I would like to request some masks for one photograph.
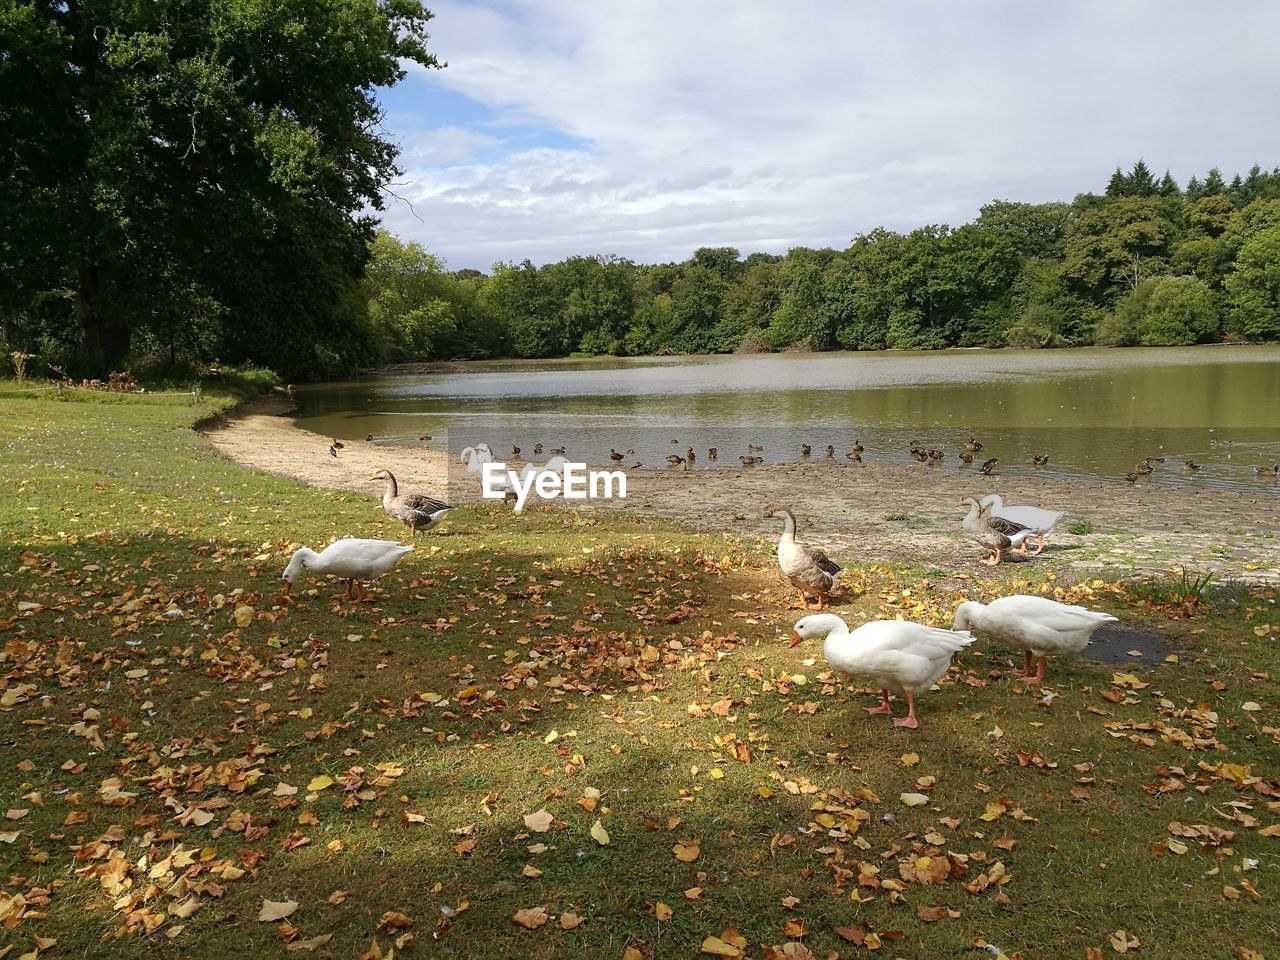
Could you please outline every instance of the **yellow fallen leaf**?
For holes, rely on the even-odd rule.
[[[523,822],[528,829],[536,833],[544,833],[548,831],[554,819],[552,815],[544,809],[540,810],[532,814],[523,815]]]
[[[285,945],[285,949],[291,952],[312,951],[329,942],[333,935],[332,933],[325,933],[314,937],[293,941]]]
[[[900,794],[900,801],[904,804],[910,807],[925,805],[929,803],[929,797],[925,794],[911,792],[913,793],[904,793]]]
[[[663,922],[670,920],[673,915],[673,910],[668,904],[658,901],[655,905],[655,916],[658,921]]]
[[[709,954],[728,957],[742,957],[742,950],[735,945],[724,941],[718,937],[709,936],[701,943],[701,952]]]
[[[919,755],[913,752],[904,754],[900,758],[900,762],[905,766],[909,767],[917,765],[920,761]]]
[[[287,918],[295,912],[299,904],[295,901],[272,901],[264,900],[257,919],[261,922],[271,922]]]
[[[684,841],[676,843],[672,849],[674,854],[677,859],[683,862],[691,862],[697,859],[700,854],[700,841],[694,840],[692,841]]]
[[[527,908],[518,910],[512,919],[516,923],[528,929],[537,929],[547,923],[550,918],[544,907]]]
[[[237,626],[242,627],[248,627],[253,621],[256,612],[252,606],[242,605],[236,608],[233,614],[233,619]]]
[[[597,819],[590,830],[590,834],[597,843],[601,845],[610,845],[610,838],[600,819]]]
[[[307,788],[308,792],[319,792],[333,785],[334,781],[329,775],[318,775],[310,781]]]

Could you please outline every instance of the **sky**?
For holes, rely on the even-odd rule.
[[[1180,183],[1217,165],[1226,173],[1279,165],[1280,9],[1270,0],[1240,0],[1214,7],[1188,0],[1086,0],[1048,4],[1023,0],[790,0],[643,0],[488,0],[426,0],[433,14],[429,47],[448,67],[432,72],[413,64],[404,82],[381,93],[387,134],[400,146],[402,174],[385,195],[384,225],[403,238],[419,241],[454,269],[527,259],[540,264],[579,254],[623,256],[641,262],[679,261],[706,245],[780,253],[796,246],[847,246],[855,236],[881,226],[901,231],[936,222],[959,226],[993,198],[1042,203],[1103,189],[1111,170],[1143,158],[1158,174],[1169,168]]]

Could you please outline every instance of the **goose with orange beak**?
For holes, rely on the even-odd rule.
[[[915,697],[930,689],[947,671],[955,654],[975,640],[968,631],[943,629],[905,621],[872,621],[850,631],[844,620],[832,614],[813,614],[795,622],[790,643],[792,648],[806,640],[824,637],[823,656],[832,669],[848,675],[870,678],[880,690],[881,703],[865,710],[870,714],[891,714],[890,695],[893,691],[905,697],[908,707],[907,715],[893,719],[893,726],[914,729],[919,726],[915,711]]]

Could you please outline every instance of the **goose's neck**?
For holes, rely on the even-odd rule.
[[[784,521],[784,530],[781,536],[781,542],[785,543],[788,542],[795,543],[796,523],[793,514],[788,510],[781,511]]]
[[[971,505],[968,513],[963,522],[967,525],[972,525],[978,520],[980,507],[976,500],[970,500]]]
[[[398,494],[398,486],[394,475],[388,473],[385,483],[384,494],[384,501],[396,498]]]

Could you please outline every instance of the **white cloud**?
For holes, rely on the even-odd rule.
[[[725,244],[781,252],[793,244],[844,246],[857,233],[882,225],[903,229],[930,222],[964,222],[989,199],[1064,200],[1083,190],[1100,189],[1113,166],[1144,156],[1159,173],[1168,165],[1181,180],[1216,164],[1229,170],[1280,163],[1280,126],[1260,121],[1271,114],[1280,20],[1263,0],[1216,11],[1185,0],[1035,4],[1005,0],[874,3],[668,2],[585,4],[571,0],[491,4],[434,3],[432,47],[450,66],[428,82],[465,95],[493,110],[497,122],[406,138],[405,176],[394,192],[413,201],[419,220],[392,198],[385,218],[392,229],[422,241],[456,267],[529,257],[540,263],[575,253],[616,253],[647,261],[685,258],[699,244]],[[581,146],[531,148],[509,129],[541,127]],[[428,126],[433,105],[427,96],[414,117],[393,111],[388,125]]]

